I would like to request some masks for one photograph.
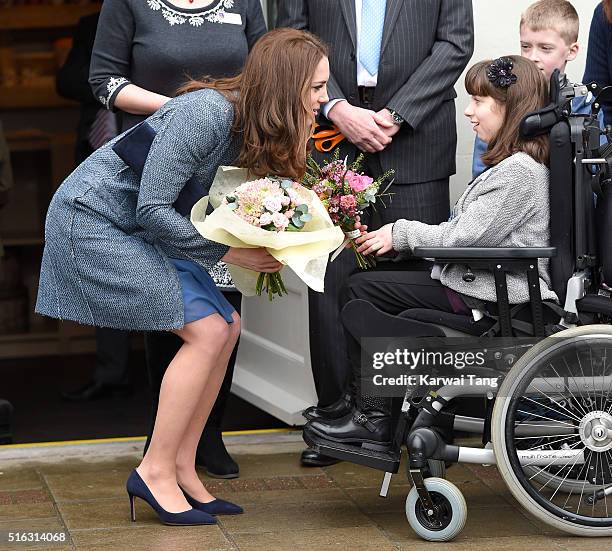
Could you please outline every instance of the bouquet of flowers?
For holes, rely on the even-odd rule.
[[[290,180],[271,177],[267,177],[242,184],[231,193],[225,197],[223,203],[238,216],[250,224],[268,231],[280,232],[285,231],[301,231],[307,222],[312,220],[307,199],[297,183]],[[281,275],[277,273],[260,273],[256,285],[256,294],[261,295],[266,288],[270,299],[275,295],[281,296],[287,293]]]
[[[334,225],[316,194],[296,182],[279,177],[269,177],[246,181],[248,176],[246,170],[233,167],[220,167],[210,191],[210,195],[196,203],[191,212],[191,222],[204,237],[232,247],[264,247],[280,262],[290,266],[301,279],[314,290],[322,292],[328,254],[342,242],[342,234]],[[246,295],[261,294],[266,290],[270,300],[287,292],[280,273],[258,273],[235,266],[229,265],[229,270],[238,289]],[[216,209],[210,216],[205,214],[209,197]]]
[[[339,152],[337,148],[332,159],[321,167],[310,155],[307,164],[307,172],[302,180],[302,184],[317,195],[327,210],[333,223],[342,229],[346,237],[345,241],[332,257],[331,262],[335,259],[345,245],[350,244],[355,253],[358,266],[363,270],[376,266],[376,259],[374,255],[364,255],[358,252],[355,240],[362,233],[354,228],[357,218],[367,207],[375,205],[377,199],[387,195],[386,190],[391,185],[392,180],[387,183],[385,189],[381,191],[382,186],[390,179],[394,171],[392,170],[386,172],[376,180],[360,172],[364,155],[360,154],[352,164],[348,165],[346,160],[339,159]]]

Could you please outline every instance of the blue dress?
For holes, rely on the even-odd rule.
[[[218,313],[229,323],[233,322],[232,314],[235,310],[219,290],[209,274],[197,264],[191,261],[173,258],[168,258],[177,270],[182,292],[184,307],[184,324]]]

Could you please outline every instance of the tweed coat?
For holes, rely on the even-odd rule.
[[[232,165],[240,149],[239,139],[232,133],[233,111],[231,103],[214,90],[200,90],[173,99],[146,120],[156,134],[147,156],[141,176],[114,153],[113,146],[123,135],[116,138],[95,152],[62,183],[50,203],[45,226],[45,246],[42,262],[36,312],[52,317],[103,327],[137,330],[165,330],[181,328],[184,324],[184,310],[178,274],[167,257],[191,260],[208,271],[227,252],[227,247],[205,239],[197,232],[187,217],[178,213],[173,206],[185,184],[195,178],[207,193],[219,165]]]

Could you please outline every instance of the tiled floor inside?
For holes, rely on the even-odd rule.
[[[216,495],[236,502],[245,507],[245,514],[233,517],[219,517],[219,525],[199,527],[169,527],[161,525],[150,508],[143,501],[136,501],[137,523],[130,522],[128,501],[124,485],[129,472],[138,462],[142,440],[122,442],[113,447],[108,444],[86,444],[77,446],[38,448],[0,448],[0,535],[12,531],[64,531],[69,535],[66,545],[0,544],[0,549],[105,550],[156,550],[163,551],[226,550],[271,551],[328,550],[375,551],[398,550],[422,551],[442,548],[449,550],[544,551],[599,550],[611,547],[612,540],[572,538],[549,528],[528,516],[512,498],[494,467],[454,465],[447,472],[447,477],[459,487],[465,496],[469,508],[467,526],[454,542],[446,544],[427,543],[417,538],[406,521],[404,510],[406,496],[410,488],[403,472],[395,476],[387,499],[377,496],[383,473],[344,462],[327,468],[304,468],[299,465],[299,455],[303,447],[298,433],[280,433],[264,436],[228,437],[229,449],[240,465],[240,479],[226,481],[214,480],[201,475],[207,486]]]

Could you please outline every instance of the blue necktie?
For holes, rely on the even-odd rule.
[[[386,0],[362,0],[361,23],[359,42],[359,61],[371,75],[377,74],[378,70],[386,7]]]

